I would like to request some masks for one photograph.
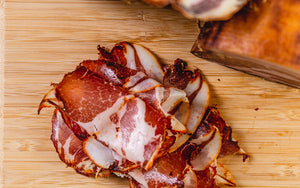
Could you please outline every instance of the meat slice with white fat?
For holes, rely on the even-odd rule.
[[[224,185],[236,186],[232,176],[225,167],[217,162],[217,158],[223,155],[234,154],[242,154],[244,161],[248,156],[238,145],[232,137],[231,127],[226,124],[216,108],[208,107],[209,99],[209,89],[199,70],[188,70],[186,62],[177,59],[173,65],[162,67],[150,51],[140,45],[124,42],[120,42],[111,51],[99,46],[99,60],[84,60],[73,72],[66,74],[60,84],[52,84],[53,88],[46,94],[41,103],[38,111],[45,107],[53,106],[57,107],[53,116],[53,132],[51,138],[62,161],[80,173],[92,176],[103,176],[114,173],[120,176],[129,178],[131,187],[183,187],[187,188],[206,187],[216,187]]]
[[[131,91],[157,108],[161,109],[166,114],[174,115],[173,124],[176,130],[183,130],[178,121],[186,127],[188,133],[177,136],[174,144],[170,147],[168,151],[171,152],[175,150],[188,140],[189,135],[193,134],[203,117],[209,102],[209,91],[208,86],[198,70],[193,71],[186,69],[187,63],[179,59],[178,59],[171,65],[163,69],[161,65],[149,50],[139,45],[126,42],[122,42],[116,45],[115,45],[111,52],[104,48],[98,47],[99,53],[99,61],[114,61],[128,69],[131,71],[139,71],[137,74],[131,75],[124,85]],[[92,63],[87,64],[91,70],[95,70]],[[145,75],[151,76],[151,80],[147,77]],[[163,82],[163,86],[159,85]]]
[[[66,75],[62,81],[56,87],[56,96],[61,103],[60,107],[66,117],[74,122],[90,136],[95,137],[99,142],[113,151],[123,158],[147,169],[150,168],[165,140],[166,128],[170,126],[171,122],[169,118],[142,100],[132,95],[125,91],[120,87],[110,83],[98,76],[84,67],[80,67],[75,71]]]
[[[199,70],[195,70],[193,71],[186,69],[187,63],[180,59],[176,59],[173,65],[169,65],[165,70],[163,81],[164,85],[171,86],[181,89],[185,92],[189,101],[189,106],[182,104],[174,111],[175,117],[180,117],[181,121],[186,121],[187,132],[186,134],[182,134],[170,148],[169,151],[172,152],[189,139],[190,135],[194,133],[199,125],[204,116],[204,115],[209,103],[209,90],[208,86],[206,82],[201,75]],[[188,115],[186,115],[186,111],[190,111]]]
[[[55,110],[52,120],[52,132],[51,139],[61,160],[69,166],[73,168],[78,172],[85,175],[90,176],[94,176],[98,175],[103,176],[107,176],[111,173],[107,170],[105,170],[96,165],[85,153],[83,149],[83,142],[77,138],[71,129],[65,123],[61,114],[58,110]]]
[[[216,127],[201,123],[198,127],[193,136],[179,148],[175,151],[171,153],[167,153],[156,161],[152,168],[147,171],[140,169],[135,169],[128,173],[132,179],[131,184],[135,187],[164,187],[168,186],[175,187],[208,187],[214,185],[214,178],[216,171],[213,165],[220,151],[222,145],[221,141],[222,139],[218,130]]]
[[[164,86],[160,83],[152,78],[148,76],[143,72],[139,72],[136,70],[134,70],[116,63],[110,62],[106,59],[107,60],[97,60],[93,61],[91,60],[83,61],[80,65],[85,67],[89,70],[103,77],[112,83],[120,85],[128,94],[131,94],[141,99],[148,104],[149,104],[154,108],[161,111],[164,115],[169,116],[170,114],[168,112],[175,108],[178,104],[183,103],[189,103],[185,92],[176,88],[172,87]],[[173,131],[182,132],[186,132],[186,127],[179,121],[174,117],[170,116],[171,120],[171,127]]]
[[[98,46],[99,55],[99,59],[102,60],[111,61],[121,65],[130,69],[145,73],[147,76],[161,83],[162,83],[164,73],[161,64],[157,59],[149,50],[142,46],[137,44],[126,42],[120,42],[113,47],[111,51],[108,50],[102,47]]]

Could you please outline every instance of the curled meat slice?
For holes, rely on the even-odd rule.
[[[224,186],[230,186],[235,187],[236,185],[235,181],[232,175],[229,170],[224,167],[223,165],[218,162],[217,161],[216,170],[216,174],[214,178],[215,180],[215,184],[221,187]]]
[[[134,95],[147,103],[151,105],[156,109],[159,110],[167,116],[170,114],[168,112],[181,103],[189,103],[185,92],[176,88],[164,86],[155,80],[147,76],[145,73],[130,69],[119,64],[114,63],[110,63],[103,60],[91,61],[93,60],[82,61],[81,66],[85,67],[89,70],[99,75],[112,83],[121,85],[124,90],[129,94]],[[179,121],[175,118],[171,116],[171,126],[173,131],[186,132],[186,127]]]
[[[221,150],[224,146],[224,142],[222,143],[226,137],[222,137],[224,129],[223,119],[217,109],[212,107],[209,107],[206,112],[203,119],[195,132],[187,142],[175,151],[164,156],[157,160],[152,168],[148,171],[137,169],[129,173],[132,179],[130,180],[132,187],[162,187],[168,184],[173,186],[184,185],[184,187],[206,187],[231,186],[236,186],[235,182],[231,174],[224,166],[217,162],[217,158],[219,155]],[[236,145],[225,146],[225,147],[231,151],[238,149],[239,147],[236,142]],[[172,181],[173,183],[166,181],[166,179]],[[232,146],[233,148],[227,148]],[[171,173],[174,176],[170,176]]]
[[[186,69],[187,63],[177,58],[174,63],[174,64],[169,66],[165,68],[165,72],[163,80],[164,85],[172,86],[185,91],[189,100],[189,107],[182,104],[174,111],[175,117],[179,117],[187,111],[189,111],[189,115],[184,115],[186,123],[187,129],[188,130],[186,134],[182,134],[176,141],[172,146],[169,151],[172,152],[189,139],[190,135],[194,133],[203,118],[204,115],[209,103],[209,91],[208,86],[206,82],[202,77],[199,70],[192,71]],[[182,119],[181,117],[177,119]]]
[[[164,74],[161,65],[157,59],[149,50],[144,47],[140,45],[127,42],[121,42],[117,44],[116,44],[110,52],[106,49],[102,47],[98,46],[99,55],[99,59],[101,60],[105,60],[109,62],[114,62],[130,69],[145,73],[148,76],[156,80],[161,83],[162,83],[163,76]]]
[[[108,82],[84,67],[80,67],[75,71],[66,75],[59,84],[55,86],[56,96],[59,101],[59,107],[63,112],[64,116],[73,123],[68,126],[75,128],[73,125],[79,126],[89,136],[93,136],[104,145],[122,157],[122,161],[116,162],[123,164],[123,161],[129,160],[133,163],[125,163],[141,166],[147,169],[151,167],[160,149],[165,141],[166,129],[171,123],[169,118],[142,100],[130,94],[119,86],[113,85]]]
[[[201,171],[205,169],[218,157],[222,144],[222,138],[218,130],[216,129],[207,144],[205,144],[205,146],[201,148],[201,149],[198,153],[197,149],[193,152],[195,156],[190,159],[190,162],[193,167],[193,169],[197,171]]]
[[[104,176],[112,173],[129,179],[131,187],[183,187],[187,188],[206,187],[216,187],[224,185],[236,186],[232,176],[225,167],[217,162],[217,158],[223,155],[234,154],[243,154],[245,160],[248,157],[232,137],[232,130],[224,121],[216,108],[208,107],[209,99],[209,89],[199,70],[189,71],[186,63],[178,58],[173,65],[162,67],[150,51],[142,46],[125,42],[120,42],[111,51],[99,46],[99,60],[84,60],[73,72],[66,74],[61,82],[57,84],[52,84],[53,88],[46,94],[41,103],[38,112],[43,108],[52,106],[56,108],[53,118],[53,132],[51,137],[55,147],[62,161],[80,173],[91,176]]]
[[[196,129],[200,122],[209,103],[209,90],[207,85],[200,73],[199,70],[192,71],[186,69],[187,63],[179,59],[175,61],[174,65],[168,66],[164,71],[155,57],[146,49],[138,45],[125,42],[121,42],[114,47],[110,52],[104,48],[98,47],[99,53],[99,60],[114,61],[118,64],[124,66],[130,70],[139,70],[140,72],[135,75],[131,75],[125,86],[130,88],[135,84],[137,85],[130,90],[137,91],[137,95],[148,102],[161,109],[167,114],[175,115],[175,120],[177,120],[187,127],[187,134],[183,134],[177,137],[174,144],[170,147],[168,151],[171,152],[175,150],[183,144]],[[143,73],[157,79],[159,81],[163,82],[164,87],[161,87],[159,83],[151,79],[144,77]],[[183,97],[183,93],[179,91],[184,91],[185,95],[188,99],[188,103]],[[173,129],[180,130],[184,129],[179,127]],[[167,90],[166,86],[172,87]],[[95,69],[90,67],[88,68],[93,70]],[[177,125],[180,123],[175,123],[173,124]]]
[[[206,113],[206,117],[203,121],[204,124],[212,126],[212,125],[218,128],[222,136],[222,147],[220,153],[220,157],[226,155],[238,154],[243,156],[243,161],[245,161],[249,156],[238,144],[238,142],[232,138],[232,130],[230,126],[226,124],[226,123],[220,114],[220,113],[217,108],[213,107],[209,107]]]
[[[57,110],[55,110],[53,115],[52,122],[52,132],[51,139],[61,160],[69,166],[73,168],[78,172],[85,175],[90,176],[94,176],[98,175],[103,176],[109,176],[110,172],[99,167],[94,163],[90,159],[84,152],[82,144],[82,141],[78,139],[72,131],[65,123],[60,112]]]
[[[175,151],[171,153],[168,153],[156,160],[152,168],[147,171],[140,169],[136,169],[128,173],[134,181],[130,182],[136,187],[164,187],[168,186],[175,187],[196,187],[203,184],[204,188],[214,184],[215,169],[211,166],[215,161],[220,151],[222,139],[218,130],[216,127],[201,123],[198,127],[193,136],[179,148]],[[211,181],[205,181],[209,179]]]

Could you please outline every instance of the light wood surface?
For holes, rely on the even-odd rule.
[[[112,0],[7,0],[5,6],[5,64],[1,61],[0,74],[5,77],[4,92],[0,89],[2,98],[1,108],[4,112],[4,125],[0,128],[3,144],[0,153],[3,170],[0,171],[1,185],[5,187],[102,187],[106,188],[119,187],[128,187],[127,181],[114,177],[95,180],[75,173],[73,169],[67,168],[59,159],[49,138],[51,133],[51,117],[52,109],[43,110],[41,115],[37,116],[37,107],[44,94],[50,89],[50,83],[59,81],[65,73],[74,69],[81,60],[97,58],[96,46],[100,44],[107,47],[111,47],[117,42],[125,40],[138,43],[146,46],[156,54],[163,63],[171,63],[178,57],[184,59],[192,66],[197,66],[202,70],[208,81],[211,89],[211,104],[217,106],[229,124],[233,127],[234,135],[240,142],[242,146],[251,156],[250,160],[244,164],[239,157],[227,157],[221,160],[231,171],[239,187],[300,187],[300,90],[268,81],[223,67],[217,64],[202,60],[189,53],[195,39],[199,32],[195,21],[186,19],[177,12],[167,9],[160,9],[140,4],[128,5],[120,1]],[[1,72],[4,66],[4,76]]]

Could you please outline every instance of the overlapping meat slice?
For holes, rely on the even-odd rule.
[[[186,134],[183,134],[176,138],[175,143],[169,149],[169,153],[175,150],[180,146],[193,134],[200,122],[204,114],[209,102],[209,90],[207,85],[201,75],[199,70],[192,71],[186,69],[186,63],[178,58],[173,65],[163,68],[166,70],[163,70],[162,66],[149,50],[139,45],[126,42],[121,42],[114,47],[110,52],[105,48],[98,46],[99,54],[99,60],[112,61],[129,69],[139,71],[139,75],[143,75],[135,79],[131,75],[131,80],[127,81],[130,83],[132,79],[133,82],[138,84],[131,90],[138,88],[138,96],[147,100],[153,104],[158,101],[164,101],[159,108],[164,109],[164,112],[169,114],[174,115],[175,119],[179,121],[186,126],[187,130]],[[188,99],[188,102],[183,100],[182,90]],[[151,78],[153,79],[145,79],[144,74]],[[147,85],[148,91],[142,88]],[[168,91],[165,87],[170,87],[169,92],[165,92]],[[131,86],[135,84],[126,84],[124,85]],[[169,96],[167,97],[156,97],[158,96]],[[163,86],[159,85],[163,82]],[[142,82],[137,81],[142,79]],[[143,87],[139,87],[141,84]],[[156,100],[151,102],[155,98]]]
[[[66,75],[62,81],[55,87],[56,97],[59,102],[57,106],[62,111],[67,120],[68,118],[69,126],[77,133],[77,126],[81,127],[80,134],[85,133],[90,137],[93,137],[97,140],[93,143],[98,143],[98,148],[104,148],[108,147],[112,152],[111,156],[118,160],[117,163],[124,164],[129,164],[137,166],[141,166],[147,169],[151,166],[161,148],[162,144],[165,140],[166,128],[171,126],[170,119],[147,103],[123,90],[121,87],[114,85],[90,71],[84,67],[80,67],[75,71]],[[87,147],[87,154],[92,158],[99,155],[93,155]],[[102,167],[108,167],[116,164],[97,164]],[[84,142],[91,143],[89,138]],[[90,146],[90,144],[86,144],[83,146]],[[98,162],[102,160],[93,159]],[[131,168],[130,166],[125,168]]]
[[[69,166],[73,168],[78,172],[85,175],[90,176],[94,176],[98,175],[103,176],[109,176],[110,172],[99,167],[85,154],[82,146],[83,142],[79,139],[76,136],[73,132],[67,125],[64,121],[61,114],[58,110],[55,110],[53,115],[52,122],[52,132],[51,139],[58,154],[61,160]]]
[[[155,108],[160,109],[166,114],[168,114],[181,103],[189,104],[185,92],[175,87],[173,87],[162,85],[164,73],[160,63],[158,61],[149,50],[139,45],[126,42],[122,42],[118,44],[110,51],[102,47],[98,46],[99,56],[99,61],[85,61],[81,64],[89,69],[99,74],[103,74],[103,67],[109,67],[111,73],[115,75],[114,78],[118,78],[124,89],[125,88],[130,92],[154,106]],[[134,74],[128,74],[129,72]]]
[[[89,70],[99,75],[112,83],[120,85],[124,90],[133,95],[141,99],[166,115],[169,115],[169,112],[175,108],[178,104],[183,103],[189,103],[185,92],[174,87],[170,87],[162,85],[162,84],[146,75],[144,72],[137,71],[113,62],[108,62],[104,60],[89,60],[81,62],[81,66],[85,67]],[[179,131],[183,132],[186,131],[185,126],[180,124],[182,123],[178,122],[171,125],[174,126],[174,131]],[[176,121],[176,119],[171,117],[172,121]]]
[[[200,71],[198,70],[193,71],[186,69],[187,63],[180,59],[176,59],[174,64],[169,66],[165,68],[165,72],[163,80],[164,85],[171,86],[181,89],[186,92],[187,96],[189,100],[189,107],[182,104],[174,111],[175,116],[178,117],[182,116],[183,113],[184,115],[186,110],[190,112],[188,116],[183,116],[186,118],[185,121],[187,121],[186,125],[188,130],[186,134],[182,134],[175,144],[170,148],[170,151],[177,149],[177,145],[181,145],[187,141],[191,135],[195,132],[201,121],[204,115],[209,103],[209,91],[208,86],[206,82],[201,75]],[[183,119],[182,117],[178,119]]]
[[[213,125],[218,128],[221,133],[222,137],[222,145],[220,153],[220,156],[230,155],[235,154],[242,155],[243,157],[243,161],[245,161],[249,156],[238,144],[238,142],[232,138],[232,128],[228,125],[227,125],[225,121],[220,114],[220,113],[217,108],[213,107],[209,107],[206,113],[206,117],[203,121],[204,124],[209,125]]]
[[[175,187],[192,187],[196,188],[198,184],[214,184],[214,179],[215,171],[210,169],[212,164],[216,159],[220,151],[221,145],[221,138],[217,129],[202,123],[198,128],[196,132],[191,139],[175,151],[171,153],[166,154],[155,162],[153,166],[150,170],[146,171],[142,169],[136,169],[128,173],[133,180],[130,180],[133,187],[164,187],[168,186]],[[209,182],[202,180],[204,179],[210,179]]]
[[[209,107],[206,112],[204,118],[192,137],[187,142],[174,152],[168,154],[157,160],[153,167],[148,171],[136,169],[128,174],[133,178],[129,180],[132,187],[163,187],[167,185],[171,187],[194,187],[192,188],[202,187],[209,188],[221,186],[236,186],[235,182],[231,174],[224,166],[217,162],[217,159],[222,151],[226,150],[228,152],[222,154],[224,155],[240,153],[240,148],[236,142],[227,138],[231,137],[231,133],[224,137],[224,126],[229,127],[228,125],[224,124],[224,121],[217,109],[213,107]],[[228,144],[229,142],[235,144]],[[248,154],[242,153],[244,155]]]
[[[110,51],[103,47],[99,46],[98,47],[99,55],[99,59],[101,60],[105,60],[110,62],[114,62],[130,69],[145,73],[148,76],[161,83],[162,83],[163,79],[164,72],[162,68],[162,66],[157,59],[149,50],[144,47],[140,45],[127,42],[121,42],[117,44],[116,44],[111,51]]]
[[[53,119],[53,132],[52,139],[61,159],[82,174],[93,175],[99,168],[104,175],[112,173],[129,178],[131,187],[216,187],[220,185],[235,185],[233,178],[226,168],[217,162],[218,156],[238,153],[243,155],[245,160],[248,156],[232,138],[232,130],[224,121],[216,108],[208,107],[209,99],[209,92],[208,87],[199,70],[192,71],[187,69],[187,64],[178,58],[174,64],[163,68],[151,52],[142,46],[125,42],[121,42],[110,51],[98,46],[100,59],[83,61],[76,70],[66,75],[59,84],[53,84],[54,88],[42,100],[39,111],[44,107],[55,106],[56,110]],[[74,153],[76,147],[77,158],[70,155]]]

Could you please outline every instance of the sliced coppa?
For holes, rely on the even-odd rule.
[[[192,71],[187,69],[187,64],[178,58],[174,64],[163,68],[151,52],[142,46],[125,42],[120,42],[110,51],[98,46],[100,59],[83,61],[73,72],[66,74],[60,84],[53,84],[53,89],[45,95],[39,107],[39,111],[44,107],[55,106],[56,108],[53,118],[53,133],[51,138],[60,157],[67,165],[71,166],[79,172],[88,175],[107,174],[112,173],[129,178],[131,187],[186,187],[216,187],[220,185],[235,185],[233,178],[223,166],[217,163],[220,152],[223,155],[238,153],[248,157],[232,138],[231,129],[224,121],[216,109],[208,106],[209,100],[209,89],[199,70]]]
[[[104,48],[99,47],[99,60],[114,61],[118,64],[130,69],[131,70],[138,70],[139,74],[131,76],[125,86],[130,88],[131,91],[135,91],[136,95],[149,102],[157,108],[161,109],[166,114],[174,115],[174,122],[180,122],[185,125],[187,134],[177,135],[175,142],[168,150],[170,152],[174,151],[183,144],[196,129],[200,122],[209,103],[209,88],[198,70],[192,71],[186,69],[186,63],[178,58],[173,65],[169,66],[163,70],[162,66],[149,50],[139,45],[133,44],[126,42],[121,42],[114,47],[111,52],[110,52]],[[183,130],[180,125],[174,130]],[[151,76],[151,79],[145,77],[143,74]],[[163,87],[159,84],[163,82]],[[184,97],[187,97],[187,101]],[[178,125],[178,123],[173,124]]]
[[[58,154],[61,160],[69,166],[73,168],[78,172],[85,175],[90,176],[94,176],[98,175],[103,176],[109,176],[110,172],[99,167],[94,163],[90,159],[85,153],[82,146],[82,141],[76,137],[72,130],[68,127],[66,123],[65,123],[61,114],[58,110],[55,110],[53,115],[52,122],[52,132],[51,139]]]
[[[124,159],[128,160],[145,168],[150,168],[165,139],[166,127],[170,127],[170,119],[139,98],[129,94],[120,87],[112,84],[108,82],[84,67],[80,67],[72,73],[66,75],[62,81],[56,87],[56,96],[62,103],[63,113],[70,119],[82,128],[89,136],[93,136],[104,145],[115,152]]]
[[[114,84],[120,85],[124,90],[133,95],[143,100],[147,103],[151,105],[156,109],[159,110],[166,115],[168,115],[170,111],[174,109],[178,104],[183,103],[188,103],[188,99],[185,92],[179,89],[172,87],[165,86],[160,83],[152,78],[148,76],[143,72],[139,72],[135,70],[125,67],[120,64],[113,63],[102,60],[97,60],[95,61],[89,60],[81,62],[81,65],[105,79]],[[182,125],[178,131],[185,131],[185,127]],[[176,131],[176,129],[173,130]]]
[[[221,157],[227,155],[237,154],[243,156],[243,161],[245,161],[249,156],[239,145],[237,141],[232,137],[232,128],[228,125],[227,125],[217,108],[213,107],[209,107],[206,112],[206,117],[203,121],[204,124],[217,127],[221,134],[222,138],[222,145],[221,149],[220,154]]]
[[[156,161],[152,168],[147,171],[140,169],[136,169],[128,173],[132,179],[131,184],[135,185],[132,187],[164,187],[168,186],[181,187],[192,187],[196,188],[200,184],[206,187],[214,185],[215,170],[211,166],[215,161],[220,151],[221,145],[221,135],[216,127],[201,123],[198,127],[193,136],[179,148],[175,151],[171,153],[167,153]]]
[[[149,50],[144,47],[140,45],[127,42],[121,42],[117,44],[116,44],[112,50],[110,52],[104,48],[98,47],[99,53],[99,60],[104,59],[107,61],[112,61],[125,67],[127,67],[133,70],[136,70],[144,73],[151,78],[158,81],[158,82],[162,83],[164,74],[161,63],[157,60],[157,59]]]
[[[217,158],[219,157],[220,151],[224,150],[229,152],[222,154],[225,155],[239,153],[240,148],[237,143],[231,140],[228,140],[229,136],[231,139],[231,133],[224,136],[225,127],[229,127],[224,121],[217,109],[213,107],[209,107],[206,112],[203,119],[195,132],[186,143],[177,150],[158,159],[153,167],[148,171],[136,169],[130,173],[132,179],[130,180],[132,187],[161,187],[166,184],[174,185],[176,181],[176,186],[180,185],[184,185],[184,187],[208,187],[206,188],[222,186],[236,186],[235,182],[231,174],[224,166],[217,162]],[[169,177],[169,181],[173,180],[173,184],[167,181],[166,181]],[[233,142],[236,144],[226,144],[229,142]]]
[[[194,134],[202,119],[205,113],[209,103],[209,90],[208,86],[206,82],[201,75],[199,70],[193,71],[186,69],[187,63],[180,59],[176,59],[174,64],[169,66],[165,68],[165,72],[163,80],[164,85],[171,86],[181,89],[185,92],[189,101],[189,106],[182,104],[174,111],[175,117],[177,117],[183,121],[186,121],[187,133],[180,136],[172,146],[169,150],[171,152],[175,150],[189,139],[190,135]],[[186,114],[187,110],[190,113]]]

